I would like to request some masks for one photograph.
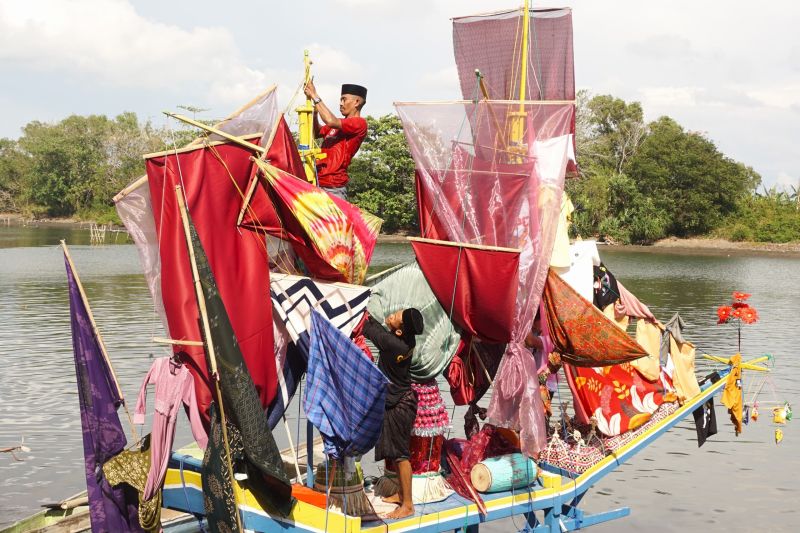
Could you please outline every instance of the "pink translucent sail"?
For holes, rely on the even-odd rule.
[[[530,455],[535,456],[546,444],[543,412],[533,356],[524,346],[523,341],[532,324],[544,285],[557,224],[568,154],[571,143],[570,132],[574,117],[573,104],[517,103],[482,101],[427,104],[396,104],[416,167],[421,236],[440,240],[521,249],[517,279],[494,279],[489,282],[516,284],[512,335],[495,380],[495,393],[489,407],[489,420],[498,425],[520,429],[523,449]]]

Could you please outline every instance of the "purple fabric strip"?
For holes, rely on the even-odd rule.
[[[126,444],[126,438],[116,411],[121,403],[111,372],[103,356],[74,275],[65,256],[69,290],[71,323],[76,374],[79,395],[86,477],[92,532],[113,532],[142,531],[138,521],[138,505],[135,492],[127,494],[122,488],[112,488],[104,476],[102,470],[102,464],[123,450]]]

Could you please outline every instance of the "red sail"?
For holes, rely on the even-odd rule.
[[[285,232],[289,235],[295,252],[302,260],[312,277],[327,281],[354,283],[358,284],[362,282],[377,239],[379,219],[363,213],[355,206],[307,182],[264,162],[258,161],[262,176],[269,189],[268,193],[281,221]]]
[[[549,269],[543,297],[551,339],[563,360],[576,366],[595,367],[628,362],[648,355],[645,349],[626,333],[609,320],[599,309],[581,296],[552,270]]]
[[[284,230],[272,203],[263,187],[259,186],[259,179],[255,171],[247,185],[247,193],[243,202],[240,225],[252,229],[261,230],[271,235],[288,240],[292,239]],[[279,169],[295,176],[305,176],[304,167],[295,143],[283,114],[279,120],[267,152],[266,158],[270,164]]]
[[[492,343],[505,343],[511,340],[514,320],[519,262],[519,250],[489,247],[477,247],[466,244],[413,238],[411,242],[419,265],[439,303],[458,325],[471,335]]]
[[[233,329],[263,406],[267,406],[276,394],[277,378],[273,348],[273,330],[267,254],[264,239],[257,232],[243,231],[236,225],[242,193],[253,171],[252,152],[233,144],[220,144],[179,153],[156,156],[147,160],[146,164],[154,217],[159,238],[163,300],[169,326],[169,335],[174,339],[198,341],[201,337],[198,321],[199,317],[184,234],[175,196],[175,185],[182,185],[188,207],[216,278],[222,299],[229,313]],[[190,366],[194,374],[199,407],[206,421],[211,397],[204,353],[200,346],[176,346],[175,351],[185,351],[191,360]]]

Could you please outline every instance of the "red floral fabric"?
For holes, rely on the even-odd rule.
[[[662,370],[660,379],[654,382],[648,382],[630,363],[600,367],[578,367],[565,363],[564,368],[570,388],[573,394],[579,423],[586,424],[592,416],[596,419],[598,430],[606,436],[614,436],[636,428],[647,422],[662,403],[675,400],[674,394],[668,394],[667,389],[672,390],[672,384],[669,378]]]

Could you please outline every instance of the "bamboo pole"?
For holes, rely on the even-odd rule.
[[[291,432],[285,415],[282,417],[284,426],[287,436],[289,443],[290,448],[292,452],[296,474],[296,482],[299,483],[303,480],[299,468],[299,461],[298,454],[291,436]]]
[[[251,107],[259,100],[271,92],[276,91],[277,85],[273,84],[265,90],[260,93],[248,102],[215,125],[219,127],[242,113]],[[146,174],[127,186],[113,197],[113,201],[115,204],[130,193],[149,181]],[[196,138],[184,148],[191,147],[195,147],[201,142],[202,138]],[[174,151],[169,152],[174,154]]]
[[[182,340],[167,338],[159,337],[153,337],[152,341],[158,344],[163,344],[181,346],[196,346],[201,347],[205,344],[201,341]]]
[[[416,237],[406,237],[409,241],[449,246],[454,247],[480,250],[517,253],[521,253],[521,249],[483,245],[467,243],[440,240]]]
[[[213,141],[202,144],[193,144],[185,146],[181,148],[175,148],[145,154],[141,157],[145,160],[159,157],[170,156],[196,151],[205,148],[230,144],[230,141],[226,140],[221,140],[219,141]],[[264,134],[260,132],[252,132],[238,136],[237,138],[247,142],[253,139],[260,139]],[[145,182],[147,181],[146,176],[144,176]]]
[[[211,333],[204,295],[199,278],[194,249],[192,244],[186,207],[181,186],[176,186],[175,190],[191,265],[196,296],[205,338],[206,348],[210,366],[211,379],[214,383],[217,402],[219,410],[223,441],[226,452],[227,465],[232,486],[235,506],[237,525],[240,532],[244,531],[238,506],[236,484],[232,465],[231,454],[227,431],[226,420],[221,389],[219,383],[217,371],[216,356],[214,346],[211,340]]]
[[[519,89],[520,113],[524,113],[524,103],[526,94],[527,69],[529,46],[529,0],[524,0],[523,13],[522,11],[523,25],[523,37],[520,70],[520,85]]]
[[[217,135],[232,142],[261,154],[266,152],[265,148],[249,142],[242,138],[228,133],[212,126],[209,126],[203,123],[176,113],[164,111],[164,114],[171,117],[209,132]]]
[[[743,369],[762,372],[771,372],[770,368],[757,365],[756,363],[764,362],[769,359],[769,356],[764,356],[740,363],[740,367]],[[723,357],[706,354],[702,354],[703,358],[724,364],[730,364],[730,360]]]
[[[121,388],[116,374],[114,370],[104,342],[98,328],[86,295],[78,274],[71,257],[65,240],[61,240],[60,243],[71,270],[80,294],[83,303],[88,315],[92,329],[101,351],[101,353],[110,371],[119,397],[129,422],[129,424],[134,441],[138,441],[139,437],[134,424],[133,419],[129,411]]]

